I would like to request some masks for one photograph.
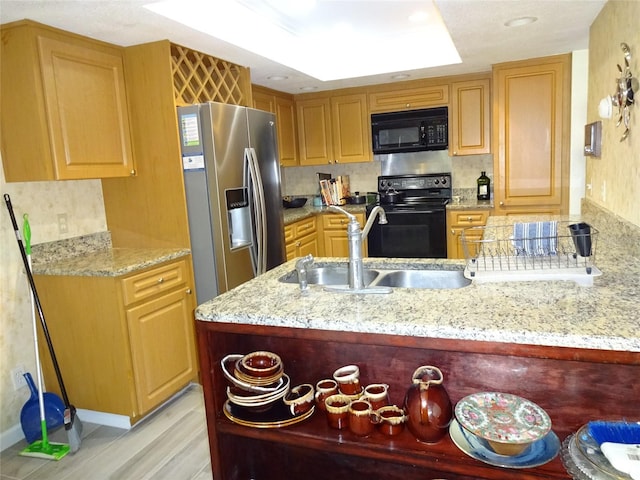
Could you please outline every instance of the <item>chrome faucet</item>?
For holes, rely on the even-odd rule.
[[[362,229],[356,217],[342,208],[332,205],[328,209],[346,216],[349,220],[347,227],[347,233],[349,254],[348,275],[349,286],[347,290],[335,287],[327,287],[326,290],[337,291],[345,291],[355,293],[391,293],[391,287],[381,287],[365,288],[364,279],[362,245],[368,234],[377,216],[380,217],[379,224],[386,224],[387,220],[385,212],[383,208],[379,206],[375,206],[371,211],[364,228]]]
[[[298,278],[299,287],[302,292],[308,291],[307,272],[307,268],[313,264],[314,260],[313,255],[309,254],[297,260],[295,266],[297,272]]]

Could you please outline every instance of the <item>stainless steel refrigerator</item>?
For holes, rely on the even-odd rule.
[[[245,107],[211,102],[178,108],[182,159],[196,288],[197,302],[201,304],[261,274],[285,261],[282,202],[275,119],[271,113]]]

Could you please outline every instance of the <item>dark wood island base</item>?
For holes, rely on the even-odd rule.
[[[205,401],[212,466],[215,480],[276,480],[291,479],[320,480],[384,480],[570,479],[559,457],[542,466],[524,469],[510,469],[491,466],[468,456],[455,446],[449,437],[434,445],[421,444],[405,429],[399,436],[389,437],[377,432],[366,438],[357,437],[347,430],[329,428],[323,412],[318,410],[307,420],[287,427],[270,429],[254,428],[233,423],[223,413],[227,383],[220,366],[220,360],[228,354],[267,350],[280,354],[292,386],[331,377],[336,368],[349,364],[359,364],[362,383],[388,383],[391,402],[401,407],[415,369],[422,365],[437,365],[444,373],[444,384],[454,405],[463,396],[480,391],[498,391],[516,394],[535,402],[547,411],[553,422],[553,430],[561,441],[592,419],[640,419],[640,353],[374,334],[197,321],[200,363]]]

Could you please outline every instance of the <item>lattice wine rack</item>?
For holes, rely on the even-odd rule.
[[[211,101],[248,106],[250,99],[246,89],[248,73],[248,69],[237,65],[175,44],[171,44],[172,72],[176,105],[187,105]]]

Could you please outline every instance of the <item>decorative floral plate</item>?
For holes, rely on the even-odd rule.
[[[460,400],[455,408],[455,414],[459,423],[472,434],[490,441],[505,443],[519,444],[532,442],[542,438],[551,430],[551,419],[545,411],[533,402],[518,396],[506,393],[494,392],[482,392],[467,396]]]
[[[546,464],[555,458],[559,453],[561,446],[560,441],[556,434],[552,431],[542,438],[532,443],[520,455],[509,456],[501,455],[494,452],[483,443],[483,440],[476,437],[465,429],[454,419],[449,428],[449,433],[451,438],[454,443],[462,452],[475,459],[491,465],[505,468],[518,469],[531,468]],[[508,475],[504,478],[510,478]]]

